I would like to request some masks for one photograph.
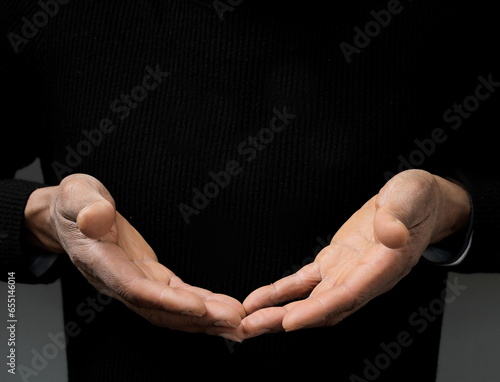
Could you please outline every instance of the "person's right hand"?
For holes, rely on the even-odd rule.
[[[73,263],[91,284],[100,292],[118,299],[128,307],[155,325],[188,332],[200,332],[213,335],[219,335],[234,340],[235,331],[245,314],[242,304],[234,298],[221,294],[217,294],[185,283],[169,269],[159,263],[155,253],[139,233],[115,208],[114,200],[103,184],[93,177],[83,174],[75,174],[67,177],[57,186],[38,189],[31,194],[25,210],[25,226],[31,243],[46,250],[57,253],[66,253]]]

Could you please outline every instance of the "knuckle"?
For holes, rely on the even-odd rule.
[[[60,195],[62,199],[72,198],[77,197],[82,195],[84,189],[88,187],[88,180],[81,177],[74,177],[76,178],[68,179],[60,184]]]

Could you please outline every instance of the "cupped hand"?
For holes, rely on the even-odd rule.
[[[199,332],[232,338],[245,312],[240,302],[231,297],[187,284],[172,271],[159,262],[153,250],[139,233],[115,208],[114,200],[102,183],[88,175],[76,174],[67,177],[57,186],[38,190],[33,193],[28,204],[26,215],[30,219],[25,223],[31,233],[32,241],[48,250],[67,253],[73,263],[90,283],[99,291],[119,300],[132,310],[156,325],[186,332]]]
[[[409,170],[396,175],[382,189],[349,218],[335,234],[330,244],[319,253],[314,261],[293,274],[254,291],[244,300],[243,305],[248,315],[242,321],[237,334],[238,338],[244,339],[271,332],[290,331],[306,328],[334,325],[361,308],[371,300],[394,287],[418,262],[426,247],[458,231],[467,225],[470,213],[470,200],[465,190],[455,183],[421,170]]]

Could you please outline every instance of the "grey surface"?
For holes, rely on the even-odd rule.
[[[457,277],[461,285],[468,286],[456,301],[447,305],[445,311],[440,352],[440,363],[438,373],[438,382],[469,382],[473,381],[490,382],[500,382],[500,274],[472,274],[468,275],[449,273],[449,279]]]
[[[448,290],[448,300],[457,297],[446,306],[440,352],[438,378],[437,382],[500,382],[500,274],[481,274],[465,275],[450,273],[448,279],[453,283],[467,287],[457,296]],[[58,282],[48,285],[16,285],[17,316],[18,320],[16,331],[17,344],[16,348],[17,374],[13,376],[7,372],[7,367],[3,361],[0,373],[0,381],[66,382],[67,369],[64,346],[58,339],[64,331],[60,284]],[[31,167],[17,173],[18,178],[42,181],[37,161]],[[2,361],[7,358],[8,350],[7,339],[8,333],[6,329],[0,333],[0,354]],[[0,295],[7,296],[7,285],[0,282]],[[25,366],[24,377],[20,373],[20,365]],[[7,320],[7,309],[2,309],[5,315]],[[28,375],[31,371],[37,375]],[[383,380],[382,373],[379,380]]]
[[[25,381],[42,382],[62,382],[67,381],[67,369],[64,343],[59,341],[64,329],[62,310],[60,284],[58,282],[48,285],[28,285],[16,284],[16,316],[18,320],[16,327],[16,375],[7,372],[7,366],[3,361],[0,373],[0,381],[11,382]],[[2,344],[0,354],[2,361],[6,359],[8,354],[7,331],[3,329],[0,338]],[[1,296],[7,296],[7,286],[2,282],[0,286]]]
[[[64,323],[63,319],[61,287],[59,281],[48,285],[29,285],[16,283],[16,333],[16,375],[8,373],[8,366],[3,361],[7,359],[9,353],[8,338],[9,334],[6,329],[2,330],[0,336],[0,356],[2,360],[2,365],[0,372],[0,381],[11,382],[25,381],[42,382],[67,382],[67,368],[64,344],[61,340],[64,332]],[[43,182],[38,159],[30,166],[17,172],[16,178]],[[0,281],[0,295],[7,297],[7,284]],[[8,320],[5,300],[2,310],[4,319]]]

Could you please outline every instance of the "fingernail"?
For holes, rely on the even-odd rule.
[[[229,320],[222,320],[214,323],[215,326],[222,327],[233,328],[235,328],[239,325],[235,325],[229,322]]]
[[[294,326],[284,330],[286,331],[284,332],[290,332],[299,330],[303,328],[305,326],[298,325],[296,326]]]
[[[242,340],[238,338],[234,335],[227,333],[219,333],[219,336],[224,338],[228,340],[240,343],[243,342]]]

